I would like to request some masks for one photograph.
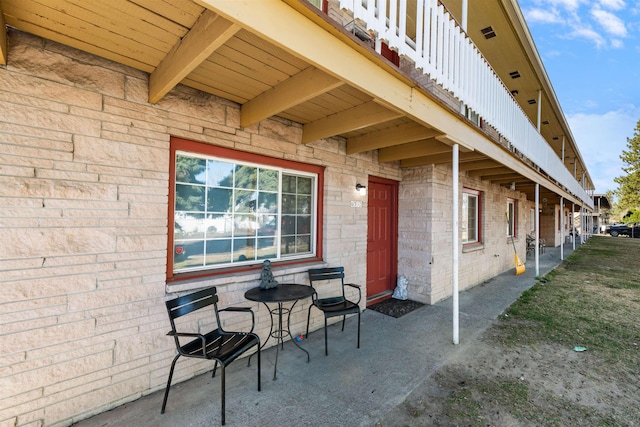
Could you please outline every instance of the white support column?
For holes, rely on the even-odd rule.
[[[564,233],[564,199],[561,195],[560,200],[560,236],[561,240],[560,249],[560,259],[563,260],[564,258],[564,250],[563,252],[565,238]]]
[[[539,134],[541,130],[541,102],[542,90],[540,89],[538,90],[537,109],[537,128]]]
[[[534,235],[535,241],[534,247],[535,269],[535,276],[539,278],[539,246],[538,241],[539,243],[540,236],[539,223],[540,225],[539,213],[540,209],[539,204],[539,183],[536,183],[535,188],[535,207],[536,205],[535,214],[535,237]]]
[[[459,343],[459,316],[458,273],[459,264],[458,245],[459,227],[458,220],[459,174],[459,145],[454,143],[452,153],[452,240],[452,290],[453,312],[453,344],[456,345]]]
[[[580,228],[580,242],[578,243],[582,243],[582,241],[584,233],[584,228],[582,223],[583,219],[582,210],[582,206],[580,205],[578,206],[579,210],[578,209],[579,217],[579,223],[578,227]]]
[[[584,216],[584,202],[582,202],[580,210],[580,217],[581,231],[580,235],[581,237],[580,244],[584,243],[585,236],[586,232],[585,220]]]
[[[467,32],[468,20],[468,0],[462,0],[462,23],[461,23],[463,31],[466,33]]]
[[[574,251],[576,246],[575,223],[574,213],[575,207],[575,203],[572,203],[571,214],[571,220],[572,240],[572,248]]]
[[[598,209],[597,213],[598,217],[597,223],[598,229],[598,234],[602,234],[601,233],[602,224],[600,222],[600,218],[602,217],[601,210],[601,197],[599,197],[598,200]]]

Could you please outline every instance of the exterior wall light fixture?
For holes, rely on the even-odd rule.
[[[363,196],[367,194],[366,186],[362,185],[358,183],[357,182],[356,187],[355,187],[359,194]]]

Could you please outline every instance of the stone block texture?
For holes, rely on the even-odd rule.
[[[169,328],[163,301],[188,290],[217,285],[222,306],[252,306],[257,313],[258,334],[267,336],[270,313],[262,306],[247,303],[243,292],[259,284],[259,270],[230,276],[167,283],[168,213],[170,138],[175,137],[324,166],[325,174],[323,232],[324,265],[347,265],[347,280],[366,285],[367,199],[355,194],[354,185],[373,176],[400,181],[398,273],[408,276],[411,298],[430,303],[450,296],[451,268],[451,168],[432,166],[401,171],[397,163],[380,164],[374,151],[347,157],[344,141],[337,138],[301,145],[302,126],[274,117],[247,128],[239,128],[239,105],[180,85],[154,106],[147,102],[148,74],[26,34],[10,31],[9,64],[0,67],[0,227],[5,244],[0,259],[0,425],[22,426],[27,425],[64,426],[163,388],[175,348],[165,335]],[[505,238],[503,220],[506,197],[519,198],[519,193],[464,178],[461,184],[485,192],[483,213],[484,245],[475,251],[461,253],[460,283],[463,288],[480,282],[512,266],[511,245]],[[277,269],[276,281],[307,283],[306,265]],[[210,363],[183,362],[176,371],[176,382],[211,369]],[[304,331],[308,301],[297,304],[291,318],[292,333]],[[240,314],[224,318],[224,327],[249,328],[249,320]],[[321,316],[312,318],[312,329],[322,326]],[[360,197],[362,208],[350,203]],[[524,238],[516,243],[524,249]]]

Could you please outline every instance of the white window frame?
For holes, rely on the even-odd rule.
[[[530,214],[530,230],[531,232],[535,231],[535,221],[536,209],[532,208],[531,207]]]
[[[462,205],[461,214],[462,218],[461,222],[462,228],[462,236],[461,238],[463,245],[475,244],[480,243],[482,238],[481,231],[481,212],[482,194],[480,191],[464,188],[462,194]],[[469,199],[475,199],[475,210],[474,214],[475,220],[473,226],[475,230],[475,234],[474,238],[470,238],[468,234],[471,228],[470,225],[471,218],[469,216]]]

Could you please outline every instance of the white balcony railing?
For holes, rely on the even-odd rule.
[[[437,0],[417,0],[415,39],[407,37],[407,0],[340,0],[340,7],[351,12],[354,19],[365,25],[367,31],[371,31],[401,55],[411,60],[416,67],[472,110],[477,113],[516,149],[592,208],[591,198],[540,134],[512,96],[510,92],[471,40]]]

